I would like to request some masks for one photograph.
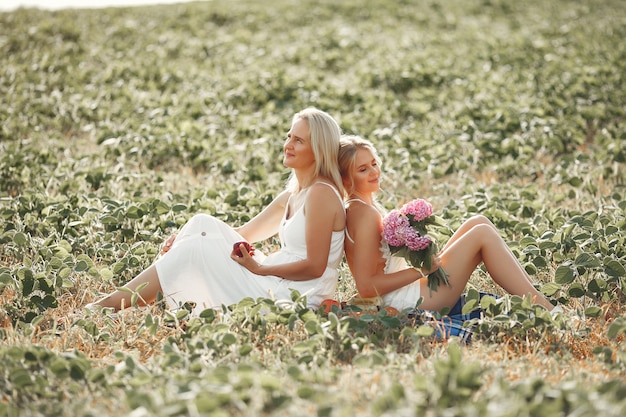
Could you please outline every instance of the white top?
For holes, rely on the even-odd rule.
[[[170,309],[174,309],[186,302],[196,303],[194,313],[198,314],[205,309],[234,304],[247,297],[255,298],[264,297],[280,300],[291,300],[290,294],[292,289],[298,290],[301,295],[306,295],[308,307],[316,308],[324,299],[333,298],[337,284],[338,267],[343,255],[344,231],[332,231],[330,249],[326,270],[322,276],[310,280],[300,281],[287,280],[276,276],[258,276],[229,258],[235,242],[245,240],[235,230],[220,220],[205,214],[200,214],[191,218],[180,231],[170,250],[155,263],[161,286]],[[285,212],[278,231],[281,247],[278,251],[266,256],[256,249],[254,258],[263,265],[273,265],[295,262],[306,258],[305,213],[302,205],[288,220]],[[318,182],[331,187],[341,202],[341,196],[332,185],[322,182]]]
[[[420,285],[418,280],[390,292],[382,296],[383,302],[385,306],[392,306],[399,310],[415,307],[421,295]],[[385,260],[384,273],[389,274],[410,268],[407,262],[403,257],[392,256],[388,243],[381,237],[380,248],[381,255]],[[355,201],[368,205],[365,201],[358,199],[351,199],[346,201],[346,204]],[[350,242],[355,243],[354,239],[350,235],[346,227],[346,237]]]

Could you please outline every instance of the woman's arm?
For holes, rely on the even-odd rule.
[[[279,265],[260,265],[245,252],[243,257],[233,257],[233,259],[254,273],[260,275],[273,275],[296,281],[317,278],[323,274],[327,266],[330,249],[331,235],[338,220],[338,216],[342,216],[341,221],[343,223],[343,208],[333,191],[329,187],[322,185],[313,185],[309,191],[304,204],[307,257],[300,261]]]
[[[284,190],[265,208],[252,219],[245,224],[235,229],[245,240],[251,243],[261,241],[269,238],[273,236],[277,233],[279,225],[286,208],[290,193]]]
[[[385,260],[382,256],[380,249],[382,226],[382,220],[380,214],[373,207],[362,204],[353,204],[348,211],[348,230],[354,241],[350,256],[347,256],[348,263],[357,287],[360,296],[365,298],[381,296],[411,283],[423,276],[413,268],[409,268],[388,274],[384,273]],[[425,275],[430,271],[423,271]]]

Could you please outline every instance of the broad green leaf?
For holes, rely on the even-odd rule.
[[[558,292],[562,287],[559,284],[555,283],[546,283],[548,284],[544,284],[541,288],[541,292],[546,295],[548,296],[552,296]]]
[[[156,204],[155,209],[157,214],[162,215],[167,213],[170,211],[170,207],[165,203],[162,201],[157,201]]]
[[[607,282],[599,278],[594,278],[589,282],[588,287],[589,290],[597,294],[601,293],[605,291],[607,287]]]
[[[609,328],[607,332],[607,337],[610,339],[614,339],[620,335],[622,334],[626,334],[626,318],[622,317],[621,317],[617,319],[609,326]]]
[[[249,354],[253,351],[253,349],[252,345],[245,343],[247,344],[243,344],[239,349],[238,352],[241,357],[247,356]]]
[[[585,295],[585,290],[582,284],[578,283],[574,283],[569,287],[568,291],[567,291],[570,297],[579,298]]]
[[[132,205],[134,206],[131,206],[127,209],[126,214],[127,218],[132,219],[137,219],[141,218],[145,215],[144,211],[140,208],[136,206]]]
[[[420,337],[428,337],[432,336],[435,331],[436,330],[432,327],[427,325],[420,325],[416,330],[416,335]]]
[[[233,345],[237,343],[237,339],[235,335],[233,333],[227,332],[229,333],[225,333],[222,337],[222,342],[226,345]]]
[[[17,369],[12,371],[9,377],[13,385],[19,389],[22,389],[28,386],[33,385],[33,381],[30,372],[26,369]]]
[[[626,276],[626,268],[621,263],[614,259],[606,257],[603,261],[604,266],[604,270],[606,274],[612,277],[616,277],[617,278]]]
[[[592,306],[587,308],[586,308],[584,312],[587,317],[598,317],[602,314],[602,310],[600,307],[596,306]]]
[[[483,310],[488,310],[492,305],[496,305],[497,301],[494,297],[489,295],[484,295],[480,300],[480,305]]]
[[[16,245],[20,247],[25,246],[28,242],[28,237],[23,233],[19,232],[14,235],[13,240]]]
[[[575,259],[574,263],[576,266],[580,266],[588,268],[597,268],[601,266],[600,262],[597,257],[589,253],[582,253]]]
[[[110,281],[113,278],[114,274],[112,270],[107,267],[103,267],[98,271],[101,278],[106,281]]]
[[[389,316],[383,316],[379,318],[381,319],[380,320],[386,328],[396,328],[400,327],[401,323],[401,322],[397,317]]]
[[[555,283],[562,285],[568,284],[574,281],[575,273],[574,275],[574,270],[572,267],[565,265],[561,265],[556,269],[555,274]]]
[[[478,300],[476,299],[472,299],[468,301],[467,301],[463,307],[462,310],[462,314],[468,314],[475,310],[478,306]]]
[[[115,275],[119,275],[127,268],[128,262],[126,258],[122,258],[113,265],[113,274]]]
[[[1,274],[0,272],[0,289],[1,289],[6,286],[12,285],[14,282],[10,273],[6,272],[2,272]]]
[[[319,324],[316,320],[310,320],[305,323],[305,328],[307,331],[309,335],[322,334],[323,334],[323,330]]]
[[[75,265],[74,269],[76,272],[80,272],[85,271],[88,269],[89,269],[89,265],[86,261],[82,260],[79,260]]]
[[[118,224],[119,222],[118,218],[115,217],[110,215],[106,215],[100,218],[100,222],[104,225],[111,225]]]

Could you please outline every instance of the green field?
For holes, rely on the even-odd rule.
[[[626,4],[620,0],[465,0],[215,1],[150,7],[51,11],[23,9],[0,14],[0,415],[15,416],[228,416],[626,416],[626,85]],[[485,316],[476,322],[472,344],[437,340],[428,326],[380,313],[351,314],[310,311],[294,293],[294,309],[280,309],[269,299],[251,300],[194,318],[156,306],[127,309],[115,320],[99,314],[75,314],[85,304],[127,282],[153,261],[163,241],[196,212],[207,212],[236,226],[254,216],[283,188],[288,171],[282,166],[282,144],[294,113],[311,105],[335,115],[345,132],[363,135],[380,148],[385,174],[381,201],[390,209],[418,196],[429,200],[448,225],[437,231],[444,240],[467,217],[480,213],[491,218],[542,292],[572,313],[557,319],[517,297],[505,297],[503,303],[484,302]],[[504,295],[479,268],[467,289]],[[342,264],[337,299],[346,301],[356,292],[347,267]],[[258,246],[272,251],[275,239]]]

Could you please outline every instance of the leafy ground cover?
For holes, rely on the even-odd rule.
[[[621,1],[382,1],[218,1],[124,9],[47,11],[24,9],[0,14],[0,400],[2,415],[359,415],[591,415],[622,416],[626,412],[625,285],[626,278],[625,113],[626,11]],[[430,200],[449,226],[438,231],[444,239],[466,218],[480,212],[492,219],[541,290],[572,313],[556,320],[517,297],[469,303],[487,310],[484,319],[477,321],[471,345],[436,340],[430,327],[382,312],[311,311],[294,293],[294,309],[280,309],[270,300],[251,300],[189,320],[185,311],[172,313],[157,305],[148,309],[130,308],[115,320],[98,314],[73,315],[82,305],[126,282],[153,260],[163,240],[199,210],[239,225],[260,210],[283,186],[286,174],[280,160],[281,145],[293,113],[311,104],[335,114],[346,132],[364,135],[380,146],[387,174],[382,202],[391,208],[419,195]],[[470,299],[477,289],[502,295],[479,269],[470,286]],[[344,265],[337,300],[348,300],[355,288]]]

